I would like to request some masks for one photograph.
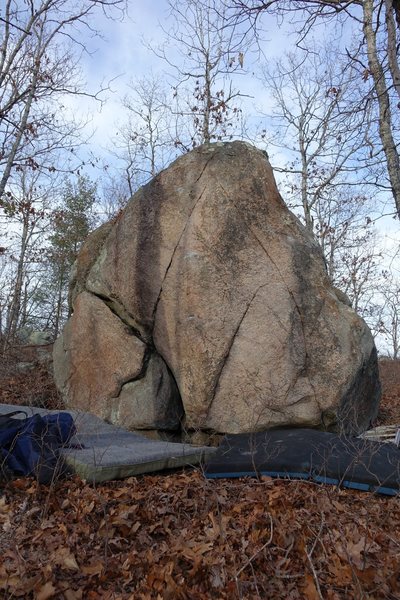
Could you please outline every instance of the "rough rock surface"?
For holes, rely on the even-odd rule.
[[[87,292],[82,292],[77,298],[73,315],[64,328],[63,335],[55,342],[54,355],[56,384],[66,397],[73,399],[71,404],[99,414],[102,418],[108,418],[111,410],[110,399],[118,397],[123,385],[141,375],[145,359],[146,347],[137,337],[133,336],[124,323],[114,315],[104,302]]]
[[[289,212],[278,193],[271,168],[264,153],[240,141],[226,144],[205,145],[178,159],[134,196],[116,222],[83,247],[75,272],[80,273],[71,290],[74,313],[61,339],[56,344],[55,376],[69,405],[81,407],[83,396],[91,396],[94,412],[106,414],[115,422],[141,422],[143,427],[175,428],[177,415],[184,413],[183,428],[235,433],[281,425],[343,427],[347,430],[363,430],[377,414],[380,392],[375,349],[370,330],[329,283],[320,249],[294,215]],[[149,351],[163,366],[168,385],[159,391],[147,356]],[[182,406],[173,386],[172,375],[179,389]],[[102,371],[100,379],[93,376],[100,362]],[[143,380],[139,389],[131,383],[137,378]],[[89,244],[99,251],[89,257]],[[175,415],[169,422],[166,412]]]

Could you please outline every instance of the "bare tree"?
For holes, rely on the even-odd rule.
[[[115,218],[118,214],[126,205],[132,195],[130,189],[127,179],[120,176],[120,171],[115,169],[111,170],[108,168],[106,174],[99,183],[100,194],[99,203],[99,221],[102,222],[108,221]]]
[[[242,95],[234,86],[232,76],[243,72],[245,57],[248,46],[246,39],[237,27],[226,25],[225,9],[219,0],[185,0],[181,2],[170,0],[170,16],[173,22],[171,29],[165,32],[167,37],[166,43],[157,53],[171,68],[173,76],[175,127],[175,145],[186,151],[199,144],[222,139],[231,139],[235,132],[235,126],[240,123],[241,115],[240,107],[236,104]],[[175,56],[178,51],[179,59]]]
[[[363,125],[367,113],[354,110],[359,98],[354,83],[354,71],[337,61],[329,61],[325,47],[314,47],[310,52],[289,53],[282,59],[262,69],[264,83],[274,102],[272,114],[266,123],[276,130],[268,148],[278,147],[287,159],[286,165],[275,168],[285,173],[286,192],[285,198],[289,205],[300,217],[309,231],[319,243],[324,254],[328,272],[334,284],[349,296],[356,310],[362,310],[373,283],[368,284],[367,275],[371,277],[376,268],[377,254],[369,243],[374,231],[369,216],[373,191],[366,186],[369,170],[359,166],[368,163]],[[329,51],[331,56],[335,49],[330,42]]]
[[[362,130],[369,113],[353,110],[359,99],[354,83],[354,73],[339,61],[328,60],[334,51],[331,43],[327,53],[327,47],[314,47],[310,53],[289,53],[282,59],[262,68],[264,85],[274,101],[273,115],[268,121],[277,132],[270,143],[284,149],[289,158],[288,163],[282,170],[292,174],[292,198],[300,199],[301,212],[306,226],[313,235],[318,232],[322,240],[324,228],[332,226],[332,218],[342,204],[337,201],[339,196],[350,198],[349,188],[357,189],[356,208],[360,212],[359,189],[366,178],[366,169],[361,167],[367,164],[365,136]],[[344,205],[343,215],[348,220],[356,215],[349,215],[349,200]]]
[[[8,224],[9,232],[8,237],[4,237],[5,253],[8,263],[2,278],[2,285],[4,297],[2,313],[3,321],[1,330],[2,344],[4,348],[15,338],[18,329],[24,326],[26,322],[28,299],[28,281],[32,270],[36,271],[37,266],[42,260],[41,246],[46,228],[48,224],[50,189],[42,190],[38,183],[39,173],[26,168],[18,172],[18,180],[14,181],[13,188],[14,192],[6,195],[5,199],[0,201],[0,225]]]
[[[383,289],[384,303],[381,315],[380,330],[389,345],[392,358],[396,359],[400,358],[400,315],[399,311],[400,301],[400,283],[397,281],[393,281]]]
[[[128,184],[130,195],[134,193],[138,187],[154,176],[171,161],[177,152],[173,142],[171,128],[171,114],[169,106],[171,100],[161,78],[153,75],[130,83],[131,92],[124,97],[123,103],[127,116],[126,120],[118,127],[118,131],[114,139],[114,145],[117,149],[116,155],[123,163],[124,176]]]
[[[398,122],[399,112],[400,71],[397,51],[400,33],[399,5],[397,1],[387,0],[228,0],[228,5],[233,11],[232,19],[236,23],[249,19],[252,27],[257,30],[261,16],[266,13],[275,14],[282,18],[297,17],[296,25],[298,34],[297,44],[304,46],[305,38],[321,19],[330,20],[334,22],[350,20],[352,26],[358,27],[358,39],[357,44],[359,51],[354,55],[347,49],[348,59],[359,69],[360,75],[359,82],[360,86],[372,79],[372,84],[364,96],[364,104],[374,102],[377,106],[377,124],[380,140],[380,149],[373,148],[373,152],[377,154],[382,151],[384,157],[389,188],[392,193],[397,213],[400,217],[400,167],[398,146],[399,142]],[[364,48],[365,60],[360,52]]]
[[[124,0],[41,0],[22,2],[15,0],[5,0],[0,16],[0,163],[3,172],[0,179],[0,197],[3,196],[8,181],[13,172],[26,166],[32,169],[53,170],[56,164],[51,160],[51,153],[62,147],[72,149],[76,143],[76,125],[63,119],[62,100],[66,95],[89,95],[83,89],[79,74],[79,60],[85,47],[79,40],[83,27],[94,36],[91,24],[93,12],[98,8],[106,10],[110,7],[123,7]]]
[[[335,268],[333,274],[333,281],[348,297],[351,301],[353,308],[367,320],[372,328],[374,328],[374,319],[369,319],[369,313],[370,307],[375,307],[377,287],[381,284],[383,274],[382,263],[382,253],[380,252],[378,236],[374,229],[359,230],[355,228],[350,230],[345,244],[338,248],[335,258]]]

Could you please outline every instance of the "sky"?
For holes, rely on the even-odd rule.
[[[90,40],[90,53],[82,56],[83,76],[89,88],[94,90],[104,83],[110,85],[110,91],[103,96],[108,98],[102,106],[80,100],[69,99],[68,103],[75,112],[77,108],[82,111],[91,110],[92,125],[96,132],[94,138],[96,145],[105,146],[115,132],[115,123],[124,119],[124,112],[121,106],[121,100],[128,91],[128,85],[130,81],[144,77],[152,73],[161,74],[168,66],[147,47],[148,44],[155,48],[166,38],[161,27],[168,28],[168,16],[169,10],[167,0],[157,0],[151,3],[144,0],[136,0],[134,8],[131,3],[126,17],[122,20],[112,20],[98,15],[95,25],[102,33],[103,39]],[[248,74],[239,78],[240,91],[249,97],[245,103],[246,113],[255,117],[259,110],[268,110],[268,99],[260,81],[254,76],[257,66],[258,57],[254,52],[245,56]],[[279,52],[286,38],[275,25],[268,35],[268,40],[264,47],[269,57]]]

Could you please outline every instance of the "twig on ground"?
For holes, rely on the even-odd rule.
[[[324,515],[325,514],[321,513],[321,522],[319,530],[315,538],[311,548],[308,552],[306,547],[306,554],[311,571],[317,591],[320,600],[324,600],[323,599],[318,577],[317,572],[312,561],[312,555],[315,549],[317,542],[320,541],[320,537],[324,527],[325,523]]]
[[[234,577],[235,579],[236,585],[238,592],[240,598],[240,593],[238,577],[249,565],[252,567],[252,562],[267,546],[271,544],[273,537],[273,520],[270,514],[268,512],[268,516],[270,521],[270,535],[268,540],[249,558],[246,562],[236,573]]]

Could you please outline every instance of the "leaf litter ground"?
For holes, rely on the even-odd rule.
[[[257,599],[400,599],[400,498],[391,498],[297,481],[281,481],[269,479],[206,480],[200,470],[188,470],[138,477],[94,487],[76,478],[45,487],[30,479],[15,480],[2,488],[0,496],[0,591],[4,598],[62,599],[69,600],[126,599]],[[390,423],[400,412],[400,374],[398,369],[384,380],[384,398],[380,423]]]

